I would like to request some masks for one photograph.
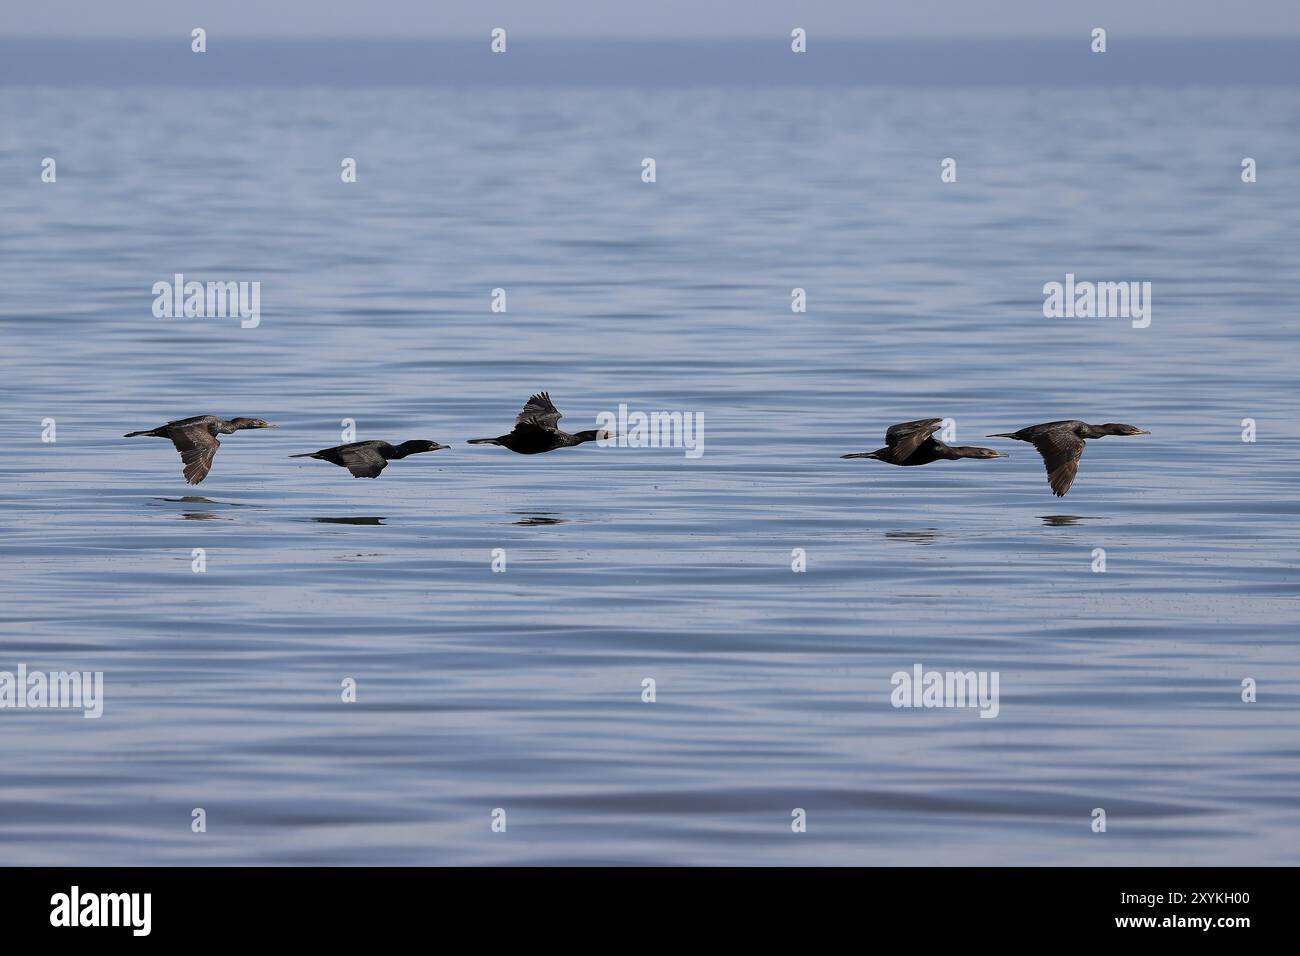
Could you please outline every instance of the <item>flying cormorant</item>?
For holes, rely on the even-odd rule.
[[[938,430],[942,419],[926,419],[892,425],[887,431],[885,439],[888,446],[872,452],[841,455],[842,459],[859,458],[873,459],[899,466],[910,466],[923,465],[939,460],[955,460],[965,458],[988,459],[1009,457],[992,449],[974,446],[950,446],[932,436]]]
[[[166,438],[172,441],[182,458],[184,477],[189,484],[201,483],[209,472],[220,444],[216,436],[220,434],[231,434],[238,430],[277,427],[259,419],[239,417],[227,421],[210,414],[174,421],[152,429],[128,433],[123,437],[149,436]]]
[[[377,478],[389,461],[401,459],[414,454],[444,449],[450,446],[427,440],[407,440],[396,447],[380,439],[346,444],[320,450],[316,452],[293,455],[289,457],[320,459],[348,469],[355,478]]]
[[[553,405],[547,391],[531,396],[517,417],[513,430],[508,434],[495,438],[472,439],[467,443],[499,445],[520,454],[533,455],[602,438],[615,438],[614,433],[603,430],[588,430],[575,433],[567,433],[555,427],[563,414]]]
[[[1077,474],[1080,457],[1084,449],[1086,439],[1097,439],[1108,435],[1129,436],[1151,434],[1132,425],[1112,423],[1093,425],[1077,420],[1066,420],[1033,425],[1011,433],[1003,433],[987,436],[1007,438],[1032,443],[1043,457],[1051,488],[1056,496],[1063,497],[1069,490]]]

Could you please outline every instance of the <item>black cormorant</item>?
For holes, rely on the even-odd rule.
[[[912,466],[923,465],[939,460],[955,460],[965,458],[988,459],[1009,457],[992,449],[974,446],[950,446],[932,436],[938,430],[942,419],[928,419],[892,425],[887,431],[885,439],[888,446],[872,452],[841,455],[844,459],[857,458],[873,459],[899,466]]]
[[[295,458],[310,458],[323,460],[348,469],[355,478],[377,478],[389,461],[401,459],[414,454],[444,449],[450,446],[427,440],[407,440],[396,446],[380,440],[371,440],[332,447],[313,452],[289,456]]]
[[[1044,461],[1051,489],[1060,498],[1067,493],[1076,477],[1080,458],[1085,446],[1085,439],[1097,439],[1108,435],[1129,436],[1151,434],[1132,425],[1112,423],[1093,425],[1077,420],[1065,420],[1029,426],[1018,431],[987,436],[1007,438],[1031,443],[1036,447]]]
[[[537,454],[602,438],[616,437],[613,433],[602,430],[588,430],[575,433],[567,433],[556,427],[562,415],[552,402],[547,391],[531,396],[517,417],[514,429],[508,434],[495,438],[472,439],[467,443],[499,445],[520,454]]]
[[[123,437],[149,436],[166,438],[172,441],[182,458],[184,477],[189,484],[201,483],[209,472],[220,444],[216,436],[220,434],[231,434],[238,430],[277,427],[259,419],[239,417],[227,421],[210,414],[174,421],[153,429],[128,433]]]

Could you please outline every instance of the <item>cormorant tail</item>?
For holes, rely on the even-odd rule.
[[[135,431],[126,434],[122,437],[152,436],[156,433],[156,429]]]
[[[499,445],[501,441],[497,438],[483,438],[479,439],[473,439],[467,440],[467,444],[486,444]]]
[[[987,437],[1000,437],[1013,438],[1013,439],[1017,437],[1017,433],[1000,433],[986,436]]]
[[[304,457],[313,458],[320,458],[320,452],[310,453],[296,454],[287,457],[294,458]]]
[[[877,452],[872,452],[870,453],[857,453],[847,454],[840,456],[843,459],[847,459],[868,458],[872,459],[877,458]]]

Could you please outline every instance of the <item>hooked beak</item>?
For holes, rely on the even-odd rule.
[[[432,450],[438,450],[447,449],[451,447],[450,445],[434,442]]]
[[[1152,433],[1148,430],[1143,430],[1139,429],[1136,434],[1150,435]]]

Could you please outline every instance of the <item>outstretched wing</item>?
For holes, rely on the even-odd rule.
[[[340,446],[336,451],[342,463],[354,477],[363,478],[377,478],[387,465],[387,461],[373,446],[365,445],[353,445],[351,446]]]
[[[544,428],[554,429],[563,415],[553,404],[547,392],[531,395],[516,419],[516,426],[527,425]]]
[[[171,428],[168,434],[181,456],[183,464],[183,475],[188,483],[197,484],[203,481],[209,473],[216,453],[220,446],[219,440],[209,432],[206,423],[182,428]]]
[[[1049,429],[1034,437],[1033,443],[1043,458],[1051,488],[1055,495],[1059,497],[1064,496],[1070,488],[1077,474],[1080,458],[1086,443],[1070,430],[1065,428]]]
[[[913,454],[939,429],[942,419],[928,419],[892,425],[887,431],[885,438],[887,445],[892,449],[895,460],[900,463],[904,461]]]

